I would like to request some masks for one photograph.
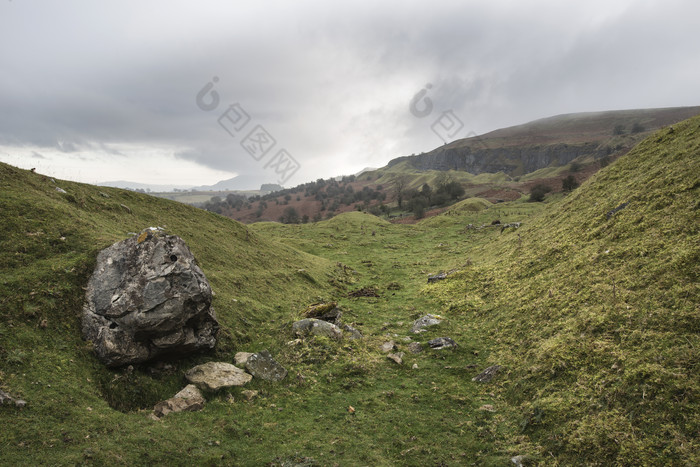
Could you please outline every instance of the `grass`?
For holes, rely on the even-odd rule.
[[[569,195],[549,196],[543,204],[523,200],[495,204],[468,198],[440,215],[412,225],[392,224],[358,211],[309,225],[256,224],[248,226],[179,204],[125,191],[57,181],[67,194],[58,193],[48,178],[0,164],[0,242],[0,388],[30,403],[24,410],[2,407],[0,444],[1,464],[200,464],[279,465],[312,457],[317,465],[508,465],[510,457],[521,454],[542,465],[693,465],[698,463],[698,347],[699,184],[700,118],[658,132]],[[78,312],[97,251],[151,224],[160,226],[186,239],[216,293],[214,305],[224,329],[216,352],[175,362],[170,370],[144,364],[132,370],[106,370],[80,338]],[[235,351],[255,351],[267,348],[289,369],[289,378],[277,384],[254,380],[247,387],[260,391],[260,397],[246,402],[239,389],[213,394],[202,412],[173,414],[158,422],[147,419],[147,408],[184,386],[183,373],[196,363],[214,359],[231,361]],[[294,343],[290,325],[309,304],[337,300],[345,320],[366,335],[357,341],[316,338]],[[438,336],[451,336],[460,346],[454,350],[408,352],[408,339],[423,343]],[[409,332],[413,320],[427,313],[440,314],[445,321],[419,336]],[[405,353],[403,366],[388,360],[378,346],[390,339]],[[492,364],[502,364],[505,370],[490,383],[475,383],[470,379]],[[493,227],[471,229],[494,221],[523,223],[518,230]],[[351,297],[347,292],[372,287],[379,297]],[[427,275],[450,271],[446,280],[427,285]],[[605,214],[625,202],[629,205],[608,218]]]

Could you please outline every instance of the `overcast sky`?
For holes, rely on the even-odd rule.
[[[433,149],[448,140],[563,113],[620,109],[700,105],[700,3],[695,0],[564,0],[384,1],[142,1],[0,0],[0,160],[62,178],[92,183],[113,180],[190,185],[210,184],[241,174],[253,184],[282,182],[286,186],[385,165],[391,158]]]

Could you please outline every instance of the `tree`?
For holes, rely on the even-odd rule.
[[[551,192],[551,188],[546,185],[542,184],[538,184],[531,189],[529,201],[532,202],[539,202],[543,201],[547,193]]]
[[[295,224],[300,222],[300,218],[298,213],[295,208],[290,206],[285,209],[282,216],[280,218],[280,222],[287,224]]]
[[[393,190],[396,196],[397,202],[400,209],[402,206],[405,191],[408,185],[409,181],[408,177],[405,175],[395,175],[392,180],[393,184]]]
[[[577,188],[579,185],[574,176],[573,175],[569,175],[563,179],[562,182],[562,187],[563,191],[568,192],[570,192]]]
[[[421,188],[421,192],[420,190],[421,195],[425,198],[428,203],[429,204],[430,204],[432,195],[432,190],[431,186],[427,183],[424,183]]]

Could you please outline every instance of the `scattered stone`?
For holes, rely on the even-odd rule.
[[[609,219],[613,217],[616,213],[626,208],[629,204],[629,202],[624,202],[615,208],[609,211],[606,215],[607,219]]]
[[[229,363],[223,362],[209,362],[190,369],[185,375],[186,379],[203,390],[216,391],[222,388],[237,386],[242,386],[250,382],[252,376],[241,369]]]
[[[408,344],[408,350],[412,353],[416,354],[421,352],[423,351],[423,347],[421,343],[417,342],[412,342]]]
[[[99,195],[105,198],[110,198],[110,194],[109,196],[108,194],[101,191],[100,190]]]
[[[235,365],[240,366],[244,366],[247,361],[249,357],[253,355],[253,353],[245,352],[237,352],[234,357],[234,359]]]
[[[428,314],[416,320],[413,324],[412,328],[412,332],[415,333],[425,332],[427,327],[428,327],[440,324],[441,318],[436,315]]]
[[[395,362],[400,365],[403,363],[403,356],[405,355],[404,352],[400,352],[396,353],[391,353],[387,355],[387,358]]]
[[[381,351],[384,353],[388,353],[396,349],[396,345],[394,341],[388,341],[383,343],[380,347]]]
[[[294,346],[298,345],[302,343],[302,340],[298,338],[287,342],[286,345],[290,346]]]
[[[165,234],[157,229],[145,229],[137,236],[114,244],[99,253],[94,271],[88,283],[82,318],[83,338],[91,341],[100,360],[108,366],[113,367],[148,361],[165,354],[184,354],[214,348],[219,327],[211,304],[212,290],[207,280],[184,241],[179,237]]]
[[[66,194],[67,192],[63,189],[59,187],[55,187],[55,190],[60,193],[62,194]]]
[[[413,342],[412,341],[411,337],[405,336],[400,339],[404,342],[407,343]],[[403,323],[402,321],[400,325],[404,324]]]
[[[458,344],[452,339],[448,337],[440,337],[429,341],[428,344],[432,349],[441,350],[439,349],[456,348]]]
[[[530,456],[526,455],[519,455],[512,458],[511,457],[511,462],[513,462],[516,466],[517,467],[523,467],[531,463],[531,459]]]
[[[195,411],[201,410],[204,406],[206,402],[198,388],[194,384],[189,384],[183,389],[170,399],[158,403],[154,408],[154,413],[156,417],[160,418],[172,412]]]
[[[412,369],[417,369],[419,368],[417,364],[415,362],[412,366]]]
[[[130,214],[132,213],[132,210],[127,206],[123,204],[120,204],[120,208],[121,207],[124,209]]]
[[[443,280],[447,277],[447,273],[443,272],[438,274],[428,276],[428,283],[431,283]]]
[[[350,339],[353,340],[357,339],[361,339],[364,337],[359,330],[349,325],[345,324],[341,324],[340,327],[343,330],[350,333]]]
[[[512,228],[517,229],[520,227],[521,223],[519,222],[516,222],[512,223],[504,224],[501,229],[501,233],[502,233],[508,228]]]
[[[493,365],[484,370],[484,371],[472,379],[472,381],[484,383],[491,381],[501,370],[503,368],[499,365]]]
[[[249,357],[246,363],[246,368],[254,377],[269,381],[279,381],[285,378],[287,374],[287,370],[275,360],[267,350],[264,350]]]
[[[298,321],[293,324],[293,330],[296,335],[301,336],[310,335],[324,336],[335,339],[340,339],[342,336],[342,331],[336,325],[326,321],[312,318],[307,318],[302,320]]]
[[[14,398],[9,394],[1,390],[0,391],[0,406],[9,405],[13,405],[18,408],[24,408],[27,404],[27,402],[21,399]]]
[[[243,396],[247,401],[250,401],[259,395],[259,391],[255,390],[243,390],[241,393]]]

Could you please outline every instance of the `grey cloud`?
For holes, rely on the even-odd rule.
[[[0,7],[0,51],[4,60],[0,84],[0,145],[30,145],[68,152],[91,147],[118,158],[130,156],[113,148],[120,144],[173,146],[177,157],[218,169],[265,177],[272,175],[240,147],[241,134],[231,138],[216,122],[228,104],[240,103],[251,116],[251,125],[262,124],[302,165],[295,183],[369,165],[380,166],[393,157],[431,149],[441,143],[430,130],[430,124],[443,110],[452,109],[465,122],[465,130],[479,133],[558,113],[619,108],[700,104],[700,61],[695,50],[700,38],[694,19],[700,16],[700,5],[691,1],[601,2],[530,2],[306,2],[240,6],[222,2],[191,4],[155,1],[148,10],[139,2],[100,3],[64,2],[39,6],[24,2],[8,2]],[[434,114],[422,120],[408,112],[409,100],[428,82],[434,84],[429,94],[435,106]],[[215,75],[221,104],[208,113],[195,106],[195,94]]]

